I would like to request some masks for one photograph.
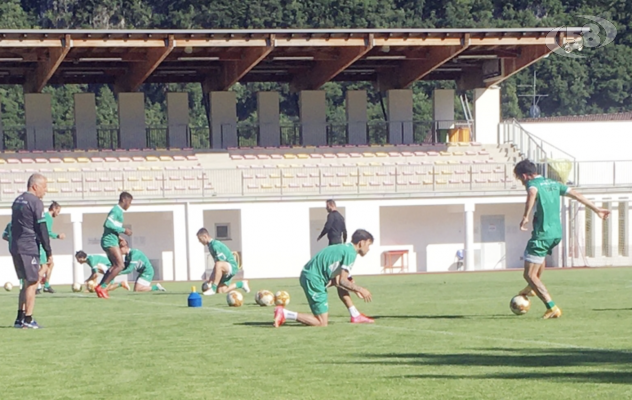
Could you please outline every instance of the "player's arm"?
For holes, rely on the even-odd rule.
[[[9,234],[7,230],[5,228],[5,230],[2,235],[2,239],[6,241],[9,241]]]
[[[342,219],[342,233],[343,243],[346,243],[347,241],[347,235],[346,224],[344,219]]]
[[[85,282],[87,283],[92,280],[96,280],[97,276],[98,278],[98,273],[96,268],[94,269],[92,269],[92,273]]]
[[[597,207],[593,202],[586,198],[580,193],[572,189],[570,189],[565,195],[579,202],[589,208],[594,212],[602,219],[607,219],[610,214],[609,210]]]
[[[529,217],[534,207],[537,196],[537,188],[532,187],[528,189],[527,201],[526,199],[524,214],[520,224],[520,228],[523,232],[527,230],[526,226],[527,226],[529,221]]]
[[[334,286],[339,287],[348,291],[351,291],[361,295],[365,302],[371,302],[371,293],[367,289],[355,284],[353,281],[349,280],[349,271],[343,268],[341,273],[334,278],[333,281]]]

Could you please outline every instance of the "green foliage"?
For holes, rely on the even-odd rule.
[[[518,0],[511,2],[496,0],[454,0],[446,2],[435,0],[258,0],[250,1],[219,0],[215,1],[190,0],[5,0],[0,3],[0,28],[76,28],[99,29],[170,28],[186,29],[209,28],[394,28],[406,27],[427,28],[509,28],[551,26],[581,26],[589,22],[578,15],[597,15],[612,21],[619,31],[615,42],[604,48],[585,48],[581,54],[586,58],[572,59],[553,55],[502,83],[503,118],[527,116],[532,99],[518,95],[529,94],[529,89],[519,86],[531,83],[533,71],[538,71],[538,93],[549,94],[539,103],[544,116],[627,111],[632,109],[632,29],[632,2],[621,0],[598,2],[583,0]],[[170,84],[166,85],[144,85],[142,89],[146,95],[146,122],[152,126],[164,126],[166,122],[166,92],[172,90],[189,92],[192,127],[208,126],[207,108],[200,84]],[[115,96],[106,85],[70,86],[64,87],[48,87],[45,91],[53,95],[54,121],[57,126],[68,126],[73,124],[72,95],[78,91],[94,91],[97,95],[99,125],[117,126],[118,122]],[[265,83],[250,83],[233,87],[238,99],[238,118],[244,125],[256,122],[256,92],[264,90],[275,90],[281,93],[281,118],[284,123],[298,119],[298,95],[291,92],[287,84]],[[345,122],[344,100],[346,90],[363,89],[368,91],[368,115],[371,120],[385,120],[380,95],[370,82],[349,83],[329,82],[323,88],[327,94],[327,119],[333,123]],[[5,127],[22,125],[24,117],[22,92],[19,87],[0,87],[1,117]],[[431,91],[436,87],[454,87],[454,82],[419,82],[414,85],[414,115],[416,120],[431,120]],[[206,132],[202,129],[194,131],[198,141],[208,140]],[[377,129],[372,141],[384,140]],[[457,105],[457,117],[462,114]],[[290,142],[293,133],[288,133]]]

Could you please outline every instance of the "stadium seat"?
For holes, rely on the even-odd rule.
[[[246,160],[255,160],[258,158],[254,155],[247,154],[242,157]]]
[[[170,162],[175,160],[170,156],[166,155],[165,155],[161,155],[159,158],[160,161],[165,162]],[[149,158],[148,156],[148,160],[149,162]]]
[[[257,159],[263,160],[267,160],[270,159],[270,156],[266,154],[258,154],[257,157]]]
[[[440,156],[451,156],[452,154],[451,152],[445,151],[441,151],[439,152]]]
[[[22,164],[33,164],[34,162],[34,160],[30,158],[22,158],[21,161]]]
[[[10,184],[13,182],[9,179],[5,178],[0,178],[0,184]]]
[[[53,157],[49,159],[49,162],[52,163],[58,164],[63,163],[63,160],[61,158],[55,157]],[[10,161],[9,159],[8,161]]]
[[[286,159],[295,159],[297,158],[295,154],[288,153],[283,155],[283,157]]]
[[[145,162],[145,158],[140,156],[134,156],[133,158],[132,156],[132,161],[135,162]]]
[[[187,155],[187,160],[192,161],[197,161],[198,159],[196,155]]]
[[[350,158],[350,155],[348,153],[344,153],[340,152],[342,153],[338,153],[335,155],[339,158]]]
[[[179,155],[174,155],[173,157],[173,161],[175,161],[180,162],[187,161],[186,157]],[[232,156],[231,157],[232,159]]]
[[[3,191],[4,194],[14,194],[15,192],[16,191],[10,188],[4,188]]]

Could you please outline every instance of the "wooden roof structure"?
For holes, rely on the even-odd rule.
[[[455,80],[462,89],[495,85],[564,45],[578,40],[587,28],[524,28],[520,29],[329,29],[237,30],[0,30],[0,84],[22,84],[27,93],[38,93],[48,84],[81,84],[90,83],[113,84],[117,92],[135,91],[144,83],[202,82],[205,90],[226,90],[238,82],[289,82],[293,90],[315,90],[328,81],[374,81],[382,90],[404,88],[419,80]]]

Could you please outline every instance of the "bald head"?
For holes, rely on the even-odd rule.
[[[35,173],[30,176],[28,180],[27,187],[28,191],[32,193],[40,199],[44,197],[46,193],[47,189],[47,179],[43,174]]]

